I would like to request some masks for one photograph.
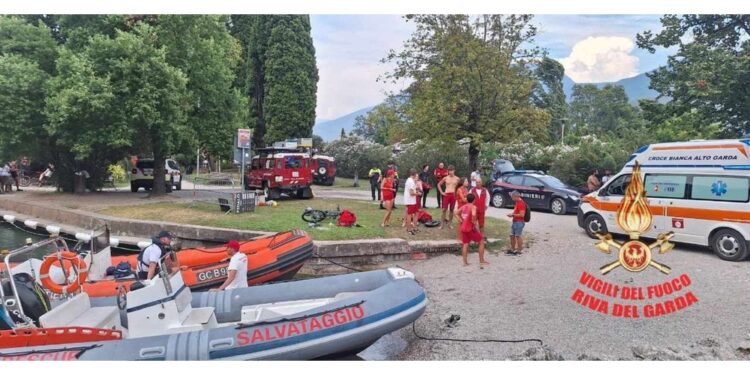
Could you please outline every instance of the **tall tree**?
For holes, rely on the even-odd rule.
[[[155,30],[160,45],[164,47],[168,63],[184,72],[188,80],[187,86],[190,96],[191,107],[188,112],[186,143],[192,146],[187,152],[195,152],[196,146],[214,156],[231,157],[233,134],[247,122],[247,100],[233,84],[236,67],[240,60],[241,50],[239,42],[230,35],[226,26],[227,20],[226,16],[160,15]]]
[[[750,132],[750,15],[665,15],[661,20],[664,29],[655,34],[650,31],[645,31],[637,36],[638,46],[654,53],[657,47],[679,47],[675,56],[670,56],[666,65],[649,74],[652,88],[660,93],[675,117],[694,110],[700,111],[703,117],[719,122],[728,133],[738,137]]]
[[[45,95],[44,87],[54,69],[55,60],[57,56],[57,46],[48,27],[43,24],[28,24],[22,18],[2,16],[0,20],[0,135],[0,156],[4,158],[15,158],[21,153],[34,153],[45,149],[48,140],[43,129],[45,120],[43,112]]]
[[[594,134],[599,135],[614,135],[622,126],[632,126],[637,117],[636,108],[629,104],[628,98],[623,87],[618,85],[606,85],[600,88],[593,84],[579,84],[574,86],[570,107],[570,119],[575,128],[576,132],[580,135]]]
[[[551,117],[549,127],[549,136],[550,140],[560,140],[563,135],[563,127],[567,125],[567,107],[566,96],[563,87],[564,68],[562,64],[555,60],[545,56],[541,60],[536,68],[535,73],[537,81],[534,87],[532,99],[534,104],[538,107],[547,111]]]
[[[469,144],[468,156],[470,168],[477,168],[482,143],[489,140],[501,141],[511,139],[521,131],[545,138],[550,115],[532,105],[530,100],[534,79],[527,65],[541,54],[533,45],[536,29],[531,22],[532,15],[485,15],[474,17],[466,15],[410,15],[405,17],[416,24],[416,29],[398,53],[392,51],[383,61],[396,63],[396,69],[386,77],[396,80],[409,79],[413,81],[408,91],[410,98],[407,111],[412,122],[407,128],[411,139],[467,140]]]
[[[153,195],[159,195],[165,192],[165,159],[185,129],[188,93],[186,87],[187,79],[181,71],[167,63],[165,48],[158,46],[156,34],[153,28],[144,24],[138,24],[129,32],[117,31],[114,38],[101,35],[93,36],[80,53],[66,52],[58,63],[59,74],[50,86],[47,110],[50,121],[48,131],[75,154],[75,159],[92,168],[107,164],[97,150],[122,147],[130,150],[151,151],[155,159]]]
[[[316,96],[318,77],[314,47],[312,42],[309,16],[301,15],[233,15],[231,19],[232,31],[242,44],[246,68],[239,74],[245,81],[240,83],[249,99],[251,114],[254,124],[254,144],[259,146],[288,138],[311,136],[315,118]]]

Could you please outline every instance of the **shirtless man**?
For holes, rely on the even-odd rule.
[[[443,198],[442,206],[441,222],[440,229],[447,221],[449,228],[452,228],[452,222],[456,200],[456,190],[461,179],[455,175],[455,170],[454,166],[450,165],[448,167],[448,176],[444,177],[438,184],[437,187]],[[446,210],[450,210],[448,219],[446,220]]]

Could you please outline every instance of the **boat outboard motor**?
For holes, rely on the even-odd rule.
[[[48,297],[42,288],[37,284],[32,276],[26,273],[19,273],[13,275],[15,285],[18,292],[18,299],[25,315],[29,318],[38,326],[39,324],[39,318],[49,310],[50,302]],[[7,279],[2,284],[3,291],[7,297],[9,295],[14,295],[12,287]],[[24,321],[19,317],[9,313],[12,320],[16,323],[24,323]]]

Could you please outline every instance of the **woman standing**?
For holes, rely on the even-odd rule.
[[[390,170],[386,173],[386,177],[382,180],[381,185],[381,189],[383,202],[386,212],[381,227],[391,226],[389,222],[391,217],[395,196],[395,192],[394,179],[395,171]]]
[[[469,185],[470,187],[469,179],[462,177],[460,185],[456,192],[456,196],[457,208],[459,208],[468,203],[467,197],[469,193]]]
[[[428,194],[432,187],[431,178],[433,176],[429,173],[430,167],[426,163],[423,167],[422,171],[419,175],[419,179],[422,184],[422,194],[421,207],[427,208],[426,202]]]

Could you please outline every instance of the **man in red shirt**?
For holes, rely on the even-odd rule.
[[[447,169],[445,169],[444,163],[440,162],[434,172],[435,180],[436,184],[438,183],[444,178],[448,175],[448,173]],[[436,189],[437,199],[437,208],[441,208],[442,206],[442,195],[439,189]]]
[[[480,233],[485,236],[484,230],[485,222],[485,218],[486,212],[489,207],[490,200],[489,193],[487,189],[483,187],[483,183],[481,179],[477,179],[475,183],[477,183],[475,187],[471,189],[470,194],[474,195],[474,204],[476,207],[477,221]]]
[[[510,238],[511,243],[510,244],[511,248],[508,253],[512,255],[520,255],[523,247],[522,232],[525,225],[525,217],[527,206],[525,202],[521,198],[519,191],[513,191],[510,196],[515,203],[515,205],[513,213],[506,215],[512,219],[512,224]]]

